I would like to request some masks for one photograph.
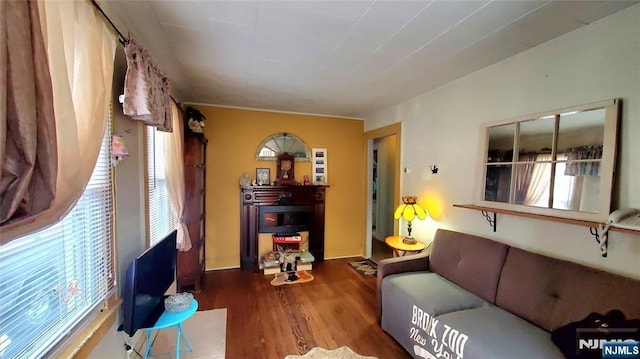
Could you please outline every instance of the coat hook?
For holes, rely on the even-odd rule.
[[[438,172],[438,167],[435,165],[429,167],[431,170],[432,174],[437,174]]]

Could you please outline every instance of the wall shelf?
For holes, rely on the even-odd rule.
[[[489,212],[494,213],[493,222],[489,224],[496,230],[495,215],[497,213],[510,215],[514,216],[530,218],[563,223],[593,228],[599,228],[603,223],[592,221],[573,219],[553,216],[536,214],[524,212],[481,206],[470,204],[453,204],[454,207],[463,208],[474,210],[481,211],[486,218]],[[640,230],[634,230],[615,227],[611,227],[610,231],[622,232],[632,234],[640,235]]]
[[[454,207],[462,208],[480,211],[495,233],[497,226],[496,215],[497,213],[549,221],[576,225],[579,226],[589,227],[589,232],[594,237],[600,248],[603,257],[607,257],[608,245],[608,238],[607,231],[612,231],[640,235],[640,230],[627,229],[610,226],[608,230],[604,227],[605,223],[601,223],[592,221],[573,219],[544,215],[530,213],[489,207],[470,204],[453,204]]]

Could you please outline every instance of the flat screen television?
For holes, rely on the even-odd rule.
[[[176,243],[176,229],[164,238],[138,256],[129,266],[126,273],[122,309],[122,330],[131,336],[140,328],[152,327],[164,310],[164,302],[165,294],[176,278],[176,258],[177,254]]]

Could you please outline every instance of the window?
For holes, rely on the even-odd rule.
[[[110,153],[111,132],[108,125],[97,163],[84,193],[69,214],[53,226],[10,242],[0,247],[0,358],[26,358],[41,357],[94,308],[107,298],[114,287],[112,235],[113,215],[112,173]]]
[[[163,238],[176,228],[176,221],[171,208],[165,174],[165,166],[164,145],[165,133],[157,130],[155,127],[147,126],[148,191],[148,196],[149,204],[148,208],[150,245],[152,245]]]
[[[618,118],[619,100],[612,100],[529,116],[485,126],[484,159],[482,163],[483,183],[480,204],[493,207],[568,218],[601,221],[606,218],[609,212],[615,153],[615,142]]]

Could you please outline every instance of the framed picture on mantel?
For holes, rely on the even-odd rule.
[[[327,148],[312,148],[312,181],[314,185],[328,185],[328,177],[327,154]]]
[[[270,169],[268,168],[256,168],[256,184],[261,185],[269,185],[270,183]]]

